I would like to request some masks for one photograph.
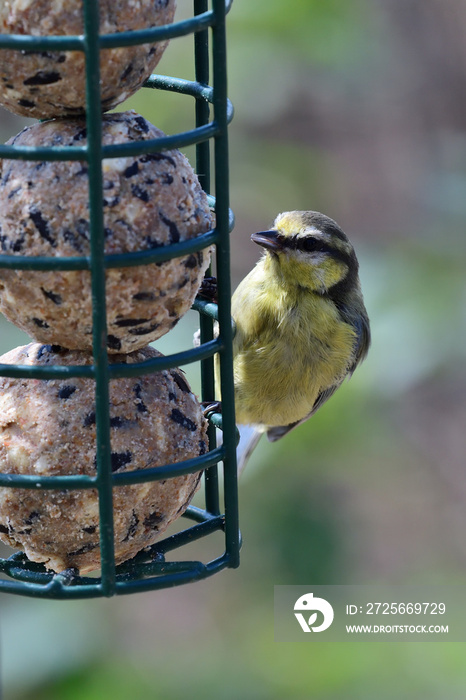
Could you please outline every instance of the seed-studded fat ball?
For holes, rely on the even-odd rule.
[[[79,115],[85,111],[85,57],[83,51],[23,50],[0,50],[0,103],[14,113],[35,118]],[[0,4],[0,33],[38,36],[57,35],[83,35],[84,28],[82,0],[11,0]],[[139,89],[158,63],[168,42],[164,41],[155,43],[100,50],[101,99],[103,112],[113,108]],[[102,35],[169,24],[173,21],[176,4],[175,0],[100,0],[100,21],[99,30]]]
[[[6,378],[0,379],[0,472],[40,476],[73,475],[96,475],[96,425],[95,384],[93,379],[68,377],[63,379],[45,380]],[[133,378],[118,378],[110,381],[111,468],[115,474],[178,462],[204,454],[207,450],[206,423],[200,406],[180,369],[172,369]],[[2,541],[25,552],[29,558],[57,572],[69,567],[78,568],[82,574],[100,567],[98,495],[95,489],[45,490],[4,487],[0,489],[0,537]],[[126,486],[113,486],[115,561],[121,563],[155,542],[171,523],[184,512],[199,485],[199,473]],[[2,363],[39,366],[92,364],[92,354],[79,351],[67,351],[59,347],[33,343],[15,349],[0,357]],[[127,355],[116,355],[111,360],[122,363],[142,362],[161,354],[148,347]]]
[[[189,162],[177,149],[127,157],[108,158],[103,160],[103,201],[105,252],[110,254],[152,249],[192,238],[209,230],[212,225],[212,216],[207,199]],[[0,249],[5,254],[23,256],[87,256],[90,252],[88,165],[81,161],[42,161],[2,160],[1,165],[0,192]],[[210,249],[160,263],[108,269],[106,273],[108,352],[130,352],[146,345],[168,332],[191,306],[210,260]],[[90,271],[25,271],[0,269],[0,309],[5,316],[39,342],[61,345],[70,349],[92,349],[92,312]],[[87,136],[84,119],[43,121],[27,127],[8,143],[26,146],[64,146],[85,144]],[[134,111],[103,115],[103,145],[158,139],[164,134]]]

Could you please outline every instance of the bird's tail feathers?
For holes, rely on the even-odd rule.
[[[238,478],[246,466],[246,465],[252,453],[256,447],[263,433],[261,432],[255,427],[251,425],[239,425],[238,427],[240,436],[240,440],[237,447],[237,464]]]

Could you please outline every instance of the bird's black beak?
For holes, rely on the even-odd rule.
[[[283,249],[282,238],[278,231],[274,230],[269,230],[267,231],[259,232],[251,235],[251,240],[257,244],[272,252],[277,252]]]

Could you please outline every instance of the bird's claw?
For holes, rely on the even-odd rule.
[[[220,401],[205,401],[201,403],[204,417],[208,419],[212,414],[217,413],[221,413],[222,409],[222,405]]]
[[[205,277],[202,282],[198,294],[199,296],[211,302],[217,303],[217,294],[218,290],[217,279],[216,277]]]

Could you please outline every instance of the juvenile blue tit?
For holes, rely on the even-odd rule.
[[[252,444],[257,443],[257,436],[266,431],[269,440],[276,441],[315,413],[366,356],[370,342],[370,328],[358,277],[358,262],[353,248],[346,235],[335,221],[320,213],[311,211],[293,211],[278,214],[272,229],[251,235],[251,239],[266,251],[253,269],[238,286],[232,298],[232,313],[236,326],[234,342],[234,377],[237,423],[252,425],[257,432]]]

